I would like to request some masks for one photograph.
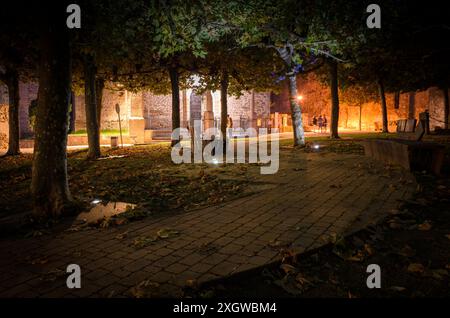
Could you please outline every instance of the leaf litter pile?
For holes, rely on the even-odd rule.
[[[389,211],[389,215],[379,223],[346,237],[334,236],[329,239],[330,243],[318,249],[307,252],[298,256],[291,255],[283,258],[282,262],[255,272],[249,272],[221,282],[203,286],[189,293],[194,297],[286,297],[337,297],[350,298],[373,297],[450,297],[450,177],[437,178],[426,174],[417,174],[419,185],[413,200],[403,201],[398,209]],[[368,264],[378,264],[381,269],[381,289],[369,289],[366,284],[369,273],[366,272]]]
[[[249,182],[248,171],[252,169],[252,165],[236,164],[226,165],[186,164],[176,165],[172,163],[170,155],[170,145],[155,145],[118,149],[102,149],[103,157],[98,160],[86,160],[86,150],[68,153],[68,166],[69,184],[72,195],[79,201],[86,205],[94,200],[100,200],[104,202],[114,202],[119,201],[137,205],[137,207],[123,214],[121,218],[112,218],[113,222],[119,224],[151,214],[172,211],[182,211],[204,206],[218,204],[227,200],[247,194],[246,186]],[[7,157],[1,159],[0,175],[0,202],[2,207],[1,216],[17,214],[32,210],[30,190],[32,155],[24,154],[17,157]],[[100,220],[97,225],[102,228],[110,225],[110,220]]]

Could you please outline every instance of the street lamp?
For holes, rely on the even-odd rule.
[[[298,102],[299,101],[303,100],[303,96],[302,95],[298,95],[297,98]]]

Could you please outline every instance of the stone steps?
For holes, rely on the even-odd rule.
[[[153,130],[151,135],[151,139],[154,140],[160,141],[166,140],[170,140],[172,131],[170,130]]]

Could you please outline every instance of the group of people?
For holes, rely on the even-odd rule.
[[[326,131],[327,129],[327,120],[326,115],[320,115],[317,118],[315,114],[312,120],[312,123],[314,127],[317,126],[319,132]],[[314,129],[315,131],[315,128]]]

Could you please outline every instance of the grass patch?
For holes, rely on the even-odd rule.
[[[136,204],[152,213],[165,212],[177,210],[187,210],[198,207],[220,203],[231,198],[242,195],[242,190],[247,182],[246,176],[249,166],[244,164],[221,165],[217,166],[202,164],[186,164],[176,165],[171,160],[169,143],[119,149],[102,148],[103,159],[92,161],[86,160],[86,150],[73,151],[68,153],[68,171],[70,192],[81,202],[90,202],[95,199],[100,199],[104,201],[118,201]],[[5,215],[29,211],[32,207],[30,188],[31,178],[32,154],[26,154],[16,157],[7,157],[0,159],[0,203],[2,207],[0,215]]]
[[[120,133],[119,129],[102,129],[100,132],[101,135],[108,136],[119,136],[120,134]],[[87,132],[85,129],[81,129],[74,132],[72,132],[68,135],[81,136],[87,136]],[[128,135],[128,131],[127,129],[123,129],[122,132],[123,135]]]
[[[340,139],[332,139],[327,136],[309,136],[305,137],[307,148],[309,148],[311,144],[318,143],[323,146],[327,149],[327,151],[338,153],[357,154],[363,154],[363,147],[357,142],[366,139],[384,139],[395,138],[396,134],[384,133],[354,133],[350,134],[342,134]],[[281,147],[288,147],[293,145],[293,139],[283,139],[279,141]]]

